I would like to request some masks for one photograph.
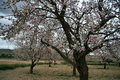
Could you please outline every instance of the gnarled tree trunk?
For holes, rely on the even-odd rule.
[[[84,57],[81,57],[80,60],[79,58],[77,63],[76,66],[77,64],[77,69],[80,75],[80,80],[88,80],[88,67],[85,59],[85,55]]]
[[[75,51],[74,56],[76,63],[76,67],[79,73],[80,80],[88,80],[88,68],[86,60],[86,55],[84,55],[78,56],[82,53],[76,52]]]

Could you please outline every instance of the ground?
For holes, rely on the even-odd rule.
[[[0,70],[0,80],[79,80],[78,73],[76,77],[73,77],[72,74],[72,67],[69,65],[63,65],[59,64],[57,65],[52,65],[52,67],[48,67],[48,65],[39,65],[34,68],[34,74],[29,74],[29,67],[19,68],[13,69],[15,70],[3,70],[5,71]],[[120,80],[120,68],[116,66],[108,66],[108,68],[106,70],[102,68],[104,67],[100,65],[89,65],[89,80]],[[1,61],[0,60],[0,65],[3,61],[5,60]],[[16,63],[17,61],[14,62],[14,59],[13,62]],[[22,61],[19,62],[22,63]]]

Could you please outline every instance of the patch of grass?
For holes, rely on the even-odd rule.
[[[64,61],[60,63],[63,65],[69,65],[69,63]]]
[[[43,63],[41,62],[36,65],[48,65],[50,63],[45,62],[47,63]]]
[[[7,70],[14,69],[20,67],[26,67],[31,65],[29,64],[0,64],[0,70]]]
[[[79,78],[79,75],[74,76],[77,78]]]
[[[0,70],[10,70],[15,69],[19,67],[27,67],[31,65],[32,64],[0,64]],[[48,65],[50,63],[38,63],[38,65]]]
[[[88,65],[103,65],[103,63],[97,62],[87,62]],[[107,64],[105,65],[115,66],[118,64],[114,62],[113,62],[109,64]]]
[[[120,75],[115,75],[117,76],[113,76],[118,80],[120,80]]]
[[[105,65],[103,63],[97,62],[87,62],[88,65]],[[108,65],[113,66],[117,66],[117,63],[113,62],[109,64],[105,64]],[[63,62],[60,63],[63,65],[71,65],[67,62],[63,61]]]
[[[0,80],[79,80],[79,75],[77,71],[77,75],[76,77],[72,76],[72,70],[71,66],[65,65],[56,65],[50,68],[49,69],[48,65],[39,65],[41,66],[37,66],[34,68],[34,72],[33,74],[29,74],[28,71],[29,71],[29,67],[14,69],[16,70],[0,71]],[[102,69],[96,69],[99,68],[104,67],[100,65],[90,65],[88,66],[89,68],[89,80],[120,80],[120,68],[115,66],[109,66],[109,69],[106,70]]]
[[[55,65],[51,67],[48,67],[48,65],[47,61],[45,62],[46,61],[41,61],[38,65],[38,66],[36,65],[33,72],[35,73],[31,74],[28,72],[30,68],[30,67],[19,68],[17,69],[13,68],[14,69],[16,70],[4,70],[6,71],[0,70],[0,80],[79,80],[79,75],[77,71],[77,75],[76,77],[72,76],[72,69],[74,69],[70,66],[68,65],[71,65],[66,62],[62,61],[60,61],[58,65]],[[120,68],[117,66],[108,66],[108,69],[103,69],[103,65],[88,65],[89,69],[89,80],[120,80]],[[28,61],[26,62],[22,61],[18,62],[20,61],[14,61],[16,62],[9,60],[11,61],[7,61],[10,66],[9,67],[9,69],[11,65],[15,64],[15,67],[17,68],[19,64],[20,65],[23,66],[27,64],[29,67],[30,65],[30,60],[28,63]],[[0,64],[5,63],[3,64],[8,64],[4,62],[1,63],[0,61]],[[7,66],[8,68],[8,65],[6,65]],[[1,64],[0,66],[1,68]]]

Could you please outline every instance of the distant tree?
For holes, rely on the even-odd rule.
[[[40,37],[38,33],[38,29],[39,29],[37,25],[36,27],[35,25],[34,30],[29,30],[29,29],[25,32],[23,33],[25,34],[21,34],[14,38],[17,38],[15,40],[17,48],[16,48],[14,52],[15,52],[15,56],[18,58],[20,58],[25,60],[28,59],[26,60],[31,60],[30,72],[32,75],[33,71],[33,67],[34,68],[37,63],[38,65],[38,63],[40,59],[43,55],[44,53],[43,48],[45,47],[41,44],[40,39]]]
[[[29,60],[29,56],[27,52],[26,53],[27,49],[28,48],[22,47],[16,47],[14,50],[14,55],[15,59],[24,60]]]
[[[115,60],[118,64],[120,68],[120,41],[115,41],[107,44],[107,49],[111,55],[113,59],[114,62]]]
[[[110,64],[111,60],[111,56],[109,52],[107,51],[105,47],[101,49],[100,49],[96,52],[98,52],[97,55],[98,53],[97,57],[98,56],[101,58],[102,62],[103,66],[104,64],[104,69],[108,68],[107,67],[107,64]]]
[[[9,59],[14,58],[13,54],[14,56],[13,51],[14,50],[9,49],[0,49],[0,58],[11,58]]]

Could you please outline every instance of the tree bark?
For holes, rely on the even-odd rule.
[[[30,74],[34,73],[33,72],[33,68],[34,68],[33,64],[31,64],[30,69]]]
[[[77,66],[73,65],[73,76],[76,76],[76,67]]]
[[[76,67],[79,73],[80,80],[88,80],[88,68],[86,60],[86,56],[85,53],[81,53],[77,51],[76,51],[72,54],[74,54],[74,58],[76,62]],[[84,55],[81,55],[82,54]]]
[[[50,60],[49,63],[49,67],[51,67],[52,62]]]
[[[32,60],[30,68],[30,74],[32,74],[33,73],[33,69],[35,65],[33,60]]]
[[[106,62],[104,62],[104,69],[106,69]]]
[[[88,80],[88,67],[86,61],[85,56],[81,57],[76,63],[77,63],[76,66],[77,64],[77,69],[80,75],[80,80]]]

